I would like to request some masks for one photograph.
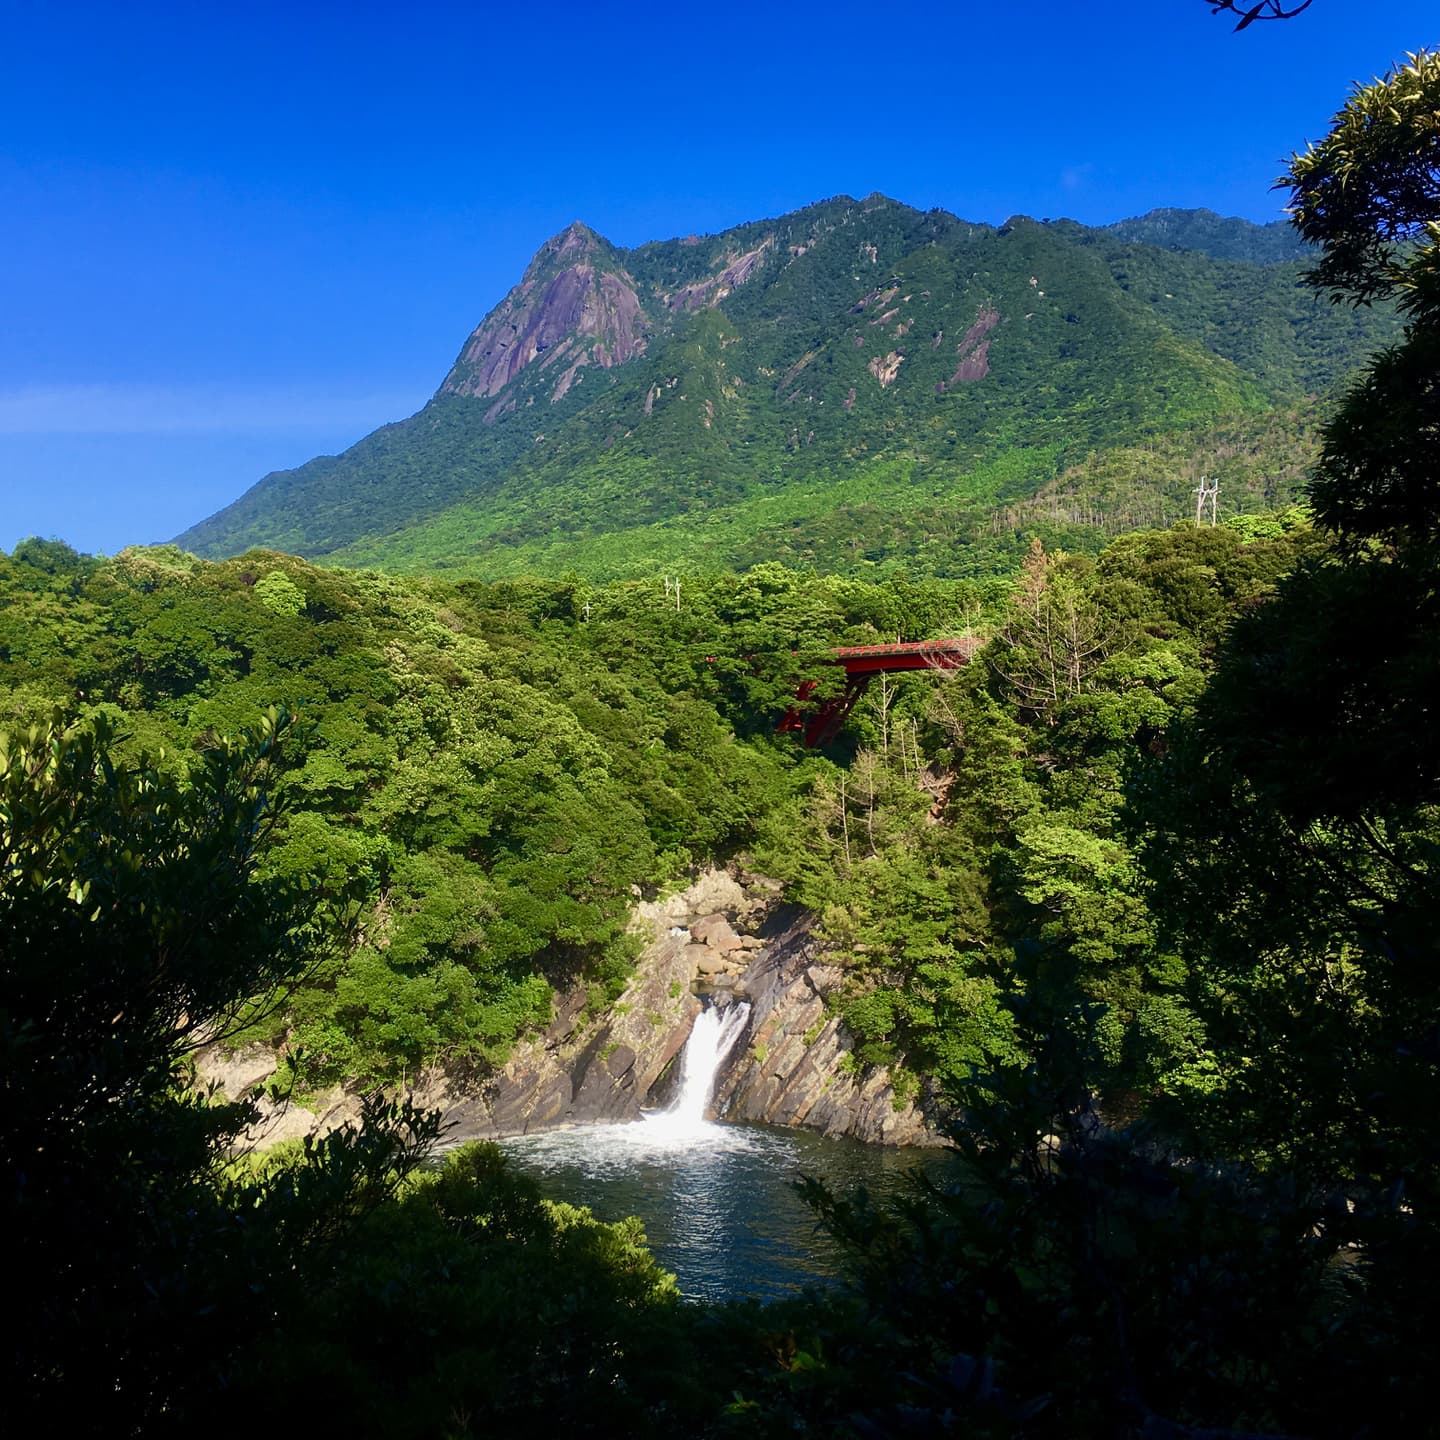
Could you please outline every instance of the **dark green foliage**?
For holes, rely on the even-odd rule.
[[[20,1323],[6,1347],[0,1414],[20,1434],[45,1424],[72,1434],[153,1434],[204,1412],[238,1347],[293,1297],[302,1272],[324,1269],[326,1246],[361,1212],[383,1199],[392,1180],[434,1136],[434,1126],[407,1110],[367,1104],[367,1128],[308,1146],[289,1169],[249,1175],[226,1171],[225,1151],[257,1114],[251,1102],[211,1106],[187,1088],[189,1054],[204,1040],[222,1039],[346,940],[330,895],[259,874],[258,855],[274,822],[266,785],[289,722],[273,715],[249,735],[209,747],[177,776],[115,755],[108,726],[39,730],[0,743],[0,1114],[7,1291]]]
[[[237,1388],[251,1413],[278,1406],[293,1426],[363,1436],[661,1436],[694,1432],[716,1405],[672,1277],[656,1266],[636,1220],[600,1225],[584,1210],[543,1200],[531,1182],[509,1174],[494,1146],[472,1145],[448,1157],[442,1169],[414,1175],[398,1201],[376,1212],[353,1237],[351,1262],[327,1284],[311,1291],[247,1357]]]
[[[1308,283],[1358,312],[1378,300],[1394,300],[1407,322],[1402,342],[1382,354],[1350,392],[1327,427],[1312,497],[1318,518],[1353,554],[1380,539],[1427,568],[1440,534],[1440,479],[1436,459],[1440,428],[1440,234],[1435,219],[1440,193],[1436,164],[1440,151],[1440,54],[1421,51],[1381,80],[1355,90],[1325,139],[1294,159],[1286,179],[1293,192],[1296,227],[1322,250]]]
[[[686,583],[679,611],[658,585],[532,581],[448,586],[339,575],[262,555],[216,567],[165,568],[166,557],[135,551],[96,571],[91,593],[89,656],[104,657],[109,625],[126,635],[125,690],[111,678],[109,705],[142,705],[178,740],[236,722],[248,703],[299,698],[317,734],[288,783],[294,807],[270,863],[280,875],[350,875],[369,897],[358,948],[320,968],[289,1002],[294,1035],[318,1075],[400,1079],[426,1063],[497,1063],[517,1036],[547,1022],[552,988],[579,978],[613,988],[630,958],[621,929],[633,886],[654,884],[743,842],[817,914],[849,972],[845,1014],[861,1065],[895,1064],[961,1096],[974,1072],[1025,1063],[1007,997],[1024,991],[1062,1022],[1078,1002],[1100,1005],[1110,1088],[1165,1092],[1210,1082],[1209,1042],[1184,994],[1184,967],[1156,936],[1123,820],[1128,778],[1200,692],[1213,648],[1232,619],[1315,544],[1304,526],[1248,541],[1238,528],[1182,528],[1120,539],[1096,562],[1031,553],[1018,597],[1007,604],[993,587],[806,578],[769,563],[738,577]],[[972,623],[996,632],[980,662],[958,676],[878,679],[831,761],[773,737],[802,679],[820,679],[819,699],[840,681],[823,661],[834,642],[959,633]],[[300,614],[254,593],[271,574],[306,599]]]
[[[20,1234],[92,1224],[55,1313],[18,1361],[20,1405],[121,1394],[124,1426],[192,1415],[197,1384],[365,1433],[836,1435],[1313,1435],[1414,1432],[1429,1397],[1421,1337],[1436,1329],[1436,913],[1435,548],[1428,472],[1404,444],[1406,424],[1425,437],[1430,310],[1411,302],[1409,330],[1322,432],[1317,533],[1298,511],[1119,537],[1097,556],[1027,549],[1015,587],[819,578],[763,562],[743,575],[685,582],[682,601],[647,583],[404,581],[325,572],[271,553],[211,567],[174,551],[131,552],[108,564],[33,545],[0,564],[7,708],[22,718],[61,698],[203,756],[141,767],[81,835],[249,833],[268,811],[216,735],[280,698],[301,703],[315,735],[284,781],[292,811],[235,869],[264,922],[225,942],[239,960],[193,1003],[200,1016],[312,967],[286,1000],[289,1022],[324,1074],[396,1078],[431,1060],[487,1064],[548,1015],[553,985],[580,978],[613,992],[630,955],[622,928],[631,893],[741,844],[819,917],[857,1070],[886,1064],[897,1089],[961,1107],[957,1182],[889,1215],[811,1189],[816,1209],[856,1258],[847,1294],[704,1316],[679,1305],[637,1234],[543,1202],[482,1150],[386,1199],[407,1156],[392,1124],[227,1178],[214,1161],[249,1113],[179,1097],[173,1003],[140,1051],[161,1052],[127,1101],[83,1114],[75,1142],[40,1143],[62,1121],[43,1107],[21,1150],[118,1177],[122,1222],[71,1183],[42,1215],[15,1201]],[[53,911],[143,954],[151,924],[184,932],[224,849],[196,848],[200,877],[133,840],[114,873],[182,887],[187,903],[89,911],[62,844],[13,873],[16,994],[55,982]],[[960,673],[879,678],[829,755],[807,756],[773,732],[804,678],[839,684],[823,660],[835,642],[958,633],[973,624],[990,638]],[[1134,497],[1160,441],[1078,458],[1070,479]],[[106,1026],[147,1011],[121,1003],[147,974],[122,964],[80,985]],[[365,899],[354,934],[311,925],[308,904],[343,875]],[[844,289],[792,280],[744,298],[819,316]],[[729,311],[694,322],[692,375],[730,351]],[[1170,259],[1126,253],[1089,239],[1090,255],[1171,285]],[[94,1324],[125,1335],[160,1323],[183,1344],[88,1345],[68,1369]],[[620,457],[608,478],[638,519],[660,511]],[[1211,435],[1249,457],[1284,451],[1263,426]],[[81,1028],[52,1046],[49,1070],[96,1049]],[[1014,229],[1028,267],[1053,242],[1042,226]],[[714,494],[739,494],[719,447],[706,451]],[[1032,471],[999,463],[990,475],[1018,501]],[[22,1277],[41,1313],[50,1244]],[[902,253],[908,219],[890,214],[875,233]],[[634,260],[660,274],[685,258],[659,248]],[[841,356],[815,354],[800,371],[842,374]],[[1201,333],[1205,307],[1186,304],[1176,326]],[[249,973],[257,935],[277,968]],[[86,794],[83,763],[56,792]]]
[[[1283,1157],[1311,1175],[1346,1183],[1358,1205],[1383,1213],[1398,1185],[1422,1218],[1434,1202],[1435,1031],[1435,853],[1440,761],[1435,729],[1437,585],[1432,365],[1440,311],[1426,288],[1437,245],[1418,186],[1436,198],[1422,137],[1433,131],[1440,70],[1424,55],[1352,97],[1328,138],[1292,165],[1298,224],[1325,249],[1314,283],[1354,302],[1401,290],[1409,322],[1401,345],[1381,356],[1325,428],[1314,497],[1317,514],[1338,545],[1283,583],[1274,599],[1237,627],[1222,666],[1151,797],[1153,870],[1165,874],[1163,914],[1184,945],[1208,957],[1201,1000],[1226,1035],[1227,1082],[1200,1120],[1243,1153]]]
[[[694,836],[750,835],[759,861],[817,910],[848,976],[840,1005],[856,1039],[855,1062],[917,1073],[967,1107],[966,1177],[894,1218],[814,1193],[822,1217],[855,1248],[854,1290],[769,1311],[698,1315],[678,1306],[635,1233],[541,1202],[481,1152],[414,1187],[301,1267],[304,1295],[286,1287],[283,1327],[266,1322],[242,1354],[202,1327],[247,1415],[266,1397],[291,1415],[372,1433],[1029,1434],[1173,1433],[1176,1426],[1340,1437],[1371,1416],[1399,1426],[1415,1413],[1422,1372],[1393,1358],[1429,1314],[1432,1160],[1430,892],[1416,769],[1400,766],[1387,801],[1351,785],[1360,821],[1291,822],[1329,790],[1311,776],[1376,773],[1351,709],[1371,706],[1427,631],[1424,613],[1387,645],[1310,646],[1316,616],[1345,613],[1312,587],[1354,581],[1354,609],[1371,584],[1301,525],[1251,536],[1238,526],[1124,536],[1096,560],[1032,552],[1009,602],[963,587],[819,581],[773,567],[688,590],[678,615],[656,587],[534,582],[446,587],[337,576],[271,557],[214,568],[134,554],[90,573],[116,615],[131,593],[172,622],[199,585],[192,619],[141,643],[128,677],[164,715],[178,675],[199,735],[243,695],[228,666],[263,675],[270,646],[327,719],[286,785],[296,801],[265,872],[302,879],[342,869],[386,898],[362,923],[390,930],[291,999],[302,1032],[388,1059],[445,1051],[448,1025],[497,1045],[547,1012],[485,957],[554,955],[568,915],[595,940],[580,870],[543,889],[557,842],[583,854],[586,877],[626,833],[690,854]],[[957,675],[879,680],[836,753],[787,768],[768,733],[825,638],[954,632],[969,613],[994,632],[981,660]],[[110,611],[11,565],[10,596],[103,644]],[[1257,720],[1278,674],[1291,714],[1322,737],[1286,768]],[[643,825],[584,809],[584,777],[597,767],[623,780]],[[413,695],[429,761],[407,771],[387,738]],[[257,600],[244,578],[281,570],[306,600],[301,614]],[[1305,704],[1306,687],[1335,688],[1334,666],[1362,675],[1338,709]],[[81,662],[31,649],[11,659],[33,683]],[[1165,1121],[1160,1134],[1114,1128],[1139,1104]],[[1424,748],[1400,709],[1385,746]],[[504,676],[512,704],[484,703],[485,676]],[[316,645],[306,634],[344,623],[349,643]],[[226,590],[259,613],[243,630]],[[644,735],[677,771],[649,768]],[[292,1193],[283,1161],[262,1182]]]
[[[1258,225],[1203,209],[1156,209],[1142,216],[1105,226],[1102,232],[1128,245],[1144,245],[1177,252],[1199,251],[1217,260],[1266,265],[1305,260],[1314,252],[1284,219]]]
[[[657,584],[583,588],[571,581],[451,585],[335,573],[262,552],[216,567],[161,549],[48,568],[0,558],[4,608],[0,669],[9,714],[26,723],[67,702],[124,727],[129,748],[168,746],[174,759],[282,702],[304,714],[308,740],[283,780],[289,808],[264,861],[268,875],[303,885],[344,879],[364,902],[353,945],[318,960],[288,1002],[287,1021],[315,1079],[398,1080],[435,1061],[482,1067],[502,1061],[516,1037],[548,1023],[554,988],[585,980],[602,994],[622,985],[634,952],[624,929],[635,887],[658,886],[749,841],[776,806],[788,804],[798,747],[773,735],[804,677],[836,680],[822,663],[836,640],[954,632],[984,599],[972,586],[929,582],[888,587],[804,578],[775,565],[686,587],[679,612]]]
[[[835,1301],[784,1316],[786,1348],[806,1360],[803,1388],[784,1361],[742,1376],[757,1435],[806,1434],[892,1440],[935,1436],[1034,1437],[1353,1435],[1370,1419],[1403,1417],[1353,1348],[1352,1306],[1325,1227],[1339,1220],[1336,1211],[1242,1168],[1178,1165],[1141,1137],[1105,1133],[1085,1106],[1063,1110],[1067,1097],[1014,1086],[986,1106],[977,1132],[961,1134],[956,1180],[946,1189],[917,1190],[910,1202],[888,1211],[810,1185],[807,1196],[825,1225],[846,1242],[853,1262],[851,1310]]]
[[[1413,326],[1404,344],[1384,353],[1344,399],[1326,429],[1326,438],[1311,495],[1317,519],[1355,548],[1374,540],[1440,543],[1440,363],[1440,306],[1438,302],[1431,317]]]
[[[1137,621],[1122,647],[1055,704],[1053,684],[1023,689],[1028,727],[1050,735],[1042,777],[1026,774],[1022,729],[999,725],[993,695],[984,702],[999,754],[976,751],[977,834],[1014,837],[990,873],[991,923],[1013,945],[1014,971],[1005,999],[1017,1061],[950,1084],[969,1102],[956,1140],[966,1163],[955,1184],[890,1213],[810,1187],[817,1214],[849,1244],[855,1264],[851,1302],[789,1316],[778,1364],[748,1373],[744,1397],[758,1435],[1352,1436],[1428,1429],[1429,1350],[1412,1342],[1437,1324],[1437,1015],[1435,738],[1423,718],[1433,684],[1433,569],[1421,574],[1425,545],[1356,559],[1303,537],[1243,546],[1220,530],[1121,541],[1068,581],[1100,612]],[[1047,632],[1064,660],[1072,625],[1029,626],[1061,579],[1036,558],[1021,585],[1017,615],[989,647],[1002,691],[1039,667]],[[852,1008],[868,1044],[902,1012],[884,979]],[[1117,1079],[1144,1092],[1146,1121],[1112,1089]],[[958,818],[966,806],[963,771],[948,798]],[[801,1386],[785,1356],[805,1360]]]

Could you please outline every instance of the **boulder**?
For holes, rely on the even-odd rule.
[[[695,972],[703,977],[711,977],[724,973],[730,968],[725,955],[706,946],[687,947],[697,952],[695,959]]]
[[[820,996],[828,995],[839,986],[843,978],[843,972],[839,967],[824,965],[810,965],[805,970],[805,977],[812,990]]]
[[[690,927],[690,934],[692,941],[702,943],[722,953],[727,953],[741,948],[742,941],[723,914],[710,914],[696,921]]]
[[[703,873],[683,894],[691,915],[707,915],[722,911],[733,911],[746,903],[745,891],[734,877],[724,870],[710,870]]]
[[[290,1100],[273,1101],[267,1095],[258,1101],[259,1114],[255,1124],[242,1134],[236,1150],[261,1149],[289,1140],[324,1135],[360,1119],[362,1108],[359,1097],[347,1093],[338,1085],[319,1097],[314,1110]]]
[[[197,1073],[202,1085],[212,1085],[229,1100],[238,1100],[278,1070],[279,1062],[276,1053],[268,1046],[257,1042],[227,1053],[215,1046],[205,1050],[197,1058]]]
[[[746,883],[753,888],[777,895],[783,892],[785,887],[782,881],[753,872],[743,872],[742,877]]]
[[[653,901],[643,902],[636,907],[635,922],[637,928],[646,928],[663,933],[668,928],[684,925],[689,917],[736,911],[747,903],[746,893],[734,877],[724,870],[711,869],[704,872],[684,890]]]

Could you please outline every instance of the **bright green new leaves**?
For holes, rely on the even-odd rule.
[[[297,617],[303,612],[306,602],[304,592],[281,570],[272,570],[255,583],[254,594],[267,609],[278,615]]]
[[[1136,892],[1138,876],[1130,856],[1121,845],[1069,824],[1039,821],[1019,833],[1015,857],[1018,894],[1036,909],[1036,933],[1040,939],[1061,944],[1079,968],[1101,978],[1122,965],[1133,951],[1145,949],[1152,937],[1145,906]]]

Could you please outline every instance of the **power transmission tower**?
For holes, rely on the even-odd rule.
[[[1197,527],[1203,523],[1203,515],[1208,505],[1211,526],[1218,524],[1217,515],[1219,482],[1202,476],[1195,492],[1197,496],[1196,523]]]
[[[680,610],[680,599],[681,583],[678,577],[673,580],[669,577],[665,577],[665,594],[667,599],[673,595],[674,599],[674,607],[678,614]]]

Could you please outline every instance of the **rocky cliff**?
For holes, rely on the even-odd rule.
[[[583,985],[564,994],[545,1033],[519,1047],[501,1072],[474,1081],[436,1070],[421,1076],[414,1093],[421,1103],[443,1109],[449,1141],[530,1133],[562,1126],[633,1120],[664,1103],[672,1067],[702,1006],[747,1000],[752,1008],[746,1033],[723,1069],[713,1098],[719,1118],[802,1126],[883,1145],[941,1143],[928,1115],[910,1099],[900,1100],[884,1070],[852,1073],[846,1062],[851,1042],[838,1018],[826,1014],[826,998],[839,985],[842,971],[823,962],[807,916],[779,905],[774,882],[710,870],[678,896],[638,906],[634,924],[649,939],[635,974],[619,1000],[599,1014],[588,1013]],[[333,1128],[358,1115],[358,1100],[337,1088],[311,1108],[262,1101],[263,1122],[251,1139],[261,1144]],[[233,1096],[265,1080],[277,1067],[277,1056],[254,1047],[237,1055],[202,1057],[202,1078]]]
[[[637,908],[636,925],[650,932],[650,943],[629,987],[613,1007],[592,1019],[584,1015],[582,990],[566,996],[546,1034],[520,1049],[501,1073],[469,1091],[448,1087],[443,1098],[455,1138],[503,1136],[574,1124],[632,1120],[664,1103],[670,1071],[702,1004],[751,1003],[747,1032],[723,1069],[712,1104],[718,1118],[812,1127],[830,1135],[888,1144],[925,1144],[938,1139],[924,1114],[912,1102],[898,1100],[887,1072],[850,1073],[844,1062],[851,1043],[838,1018],[826,1015],[825,999],[840,983],[841,971],[819,963],[809,919],[777,905],[774,888],[753,876],[746,885],[725,872],[709,872],[679,895]]]
[[[743,1053],[723,1072],[714,1097],[716,1113],[729,1120],[803,1126],[830,1136],[894,1145],[943,1144],[925,1107],[898,1095],[887,1070],[851,1071],[847,1062],[853,1043],[838,1017],[827,1014],[826,1000],[841,984],[842,971],[819,960],[809,917],[802,917],[755,958],[740,982],[753,1007]]]
[[[500,397],[484,414],[487,425],[518,404],[509,387],[532,363],[541,371],[554,371],[551,403],[561,400],[583,367],[591,364],[606,370],[644,353],[648,322],[633,280],[612,248],[589,228],[576,222],[541,248],[518,284],[472,333],[439,393],[478,398]]]

